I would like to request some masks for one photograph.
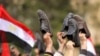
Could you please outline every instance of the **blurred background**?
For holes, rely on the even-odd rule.
[[[21,22],[30,28],[34,33],[36,32],[40,32],[39,25],[40,27],[37,13],[38,8],[39,9],[41,9],[45,11],[50,20],[50,22],[53,32],[54,35],[53,40],[57,40],[56,39],[56,36],[55,38],[56,32],[61,31],[63,20],[65,17],[69,12],[74,12],[72,13],[78,14],[83,17],[83,18],[87,23],[89,29],[91,33],[91,36],[93,40],[93,44],[95,45],[96,50],[100,55],[100,0],[0,0],[0,3],[2,3],[7,11],[8,11],[11,16],[17,20]],[[54,41],[54,46],[57,47],[57,45],[56,41]]]

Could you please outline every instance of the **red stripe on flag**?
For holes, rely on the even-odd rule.
[[[12,56],[10,54],[9,45],[6,38],[5,33],[2,31],[0,31],[2,44],[1,45],[2,51],[1,56]]]
[[[93,42],[90,36],[89,38],[86,38],[91,41],[92,45],[93,43]]]

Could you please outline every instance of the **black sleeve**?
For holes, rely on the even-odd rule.
[[[87,56],[96,56],[94,54],[88,51],[83,49],[84,50],[81,50],[80,54],[83,54]]]
[[[41,40],[37,40],[37,41],[34,48],[38,48],[39,50],[39,52],[40,54],[45,52],[45,48],[46,48],[44,44]]]
[[[53,54],[49,52],[45,52],[44,55],[45,56],[53,56]]]

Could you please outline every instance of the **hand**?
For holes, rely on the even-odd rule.
[[[61,46],[65,45],[66,41],[67,40],[62,38],[63,32],[58,32],[57,35],[58,43],[59,41],[59,46]]]
[[[64,47],[66,43],[66,39],[64,39],[62,38],[63,32],[58,32],[57,34],[58,44],[59,42],[59,47],[58,51],[61,52],[63,52]]]
[[[15,56],[19,56],[20,52],[19,51],[15,46],[11,46],[10,50],[13,55]]]
[[[69,40],[66,45],[67,49],[70,50],[74,50],[74,47],[75,43]]]
[[[86,44],[87,46],[87,44],[86,34],[85,33],[81,33],[80,31],[79,36],[81,44],[81,49],[87,49]]]
[[[44,34],[43,38],[46,46],[46,52],[52,52],[53,41],[52,40],[50,36],[51,36],[51,34],[47,32],[48,33]]]
[[[48,46],[52,46],[53,42],[52,44],[52,40],[50,36],[51,36],[51,34],[47,32],[48,33],[44,34],[44,41],[47,47]]]
[[[72,46],[76,44],[70,40],[66,43],[66,47],[65,51],[64,56],[74,56],[74,46]]]
[[[86,41],[86,34],[81,32],[79,32],[79,35],[80,41]]]

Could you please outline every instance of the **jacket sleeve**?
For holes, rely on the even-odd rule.
[[[43,56],[53,56],[53,54],[49,52],[45,52]]]
[[[81,54],[88,56],[96,56],[94,54],[86,50],[81,50],[81,51],[80,55]]]
[[[44,54],[44,56],[51,56],[53,55],[48,54]]]

